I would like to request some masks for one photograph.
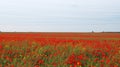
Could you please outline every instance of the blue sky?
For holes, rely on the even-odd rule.
[[[6,31],[13,32],[11,31],[26,32],[90,32],[93,30],[97,32],[106,31],[120,31],[120,0],[18,0],[1,0],[0,3],[0,30],[2,31]]]

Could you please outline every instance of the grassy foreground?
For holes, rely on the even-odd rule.
[[[76,45],[72,45],[71,43],[65,43],[61,45],[53,45],[49,44],[45,45],[41,45],[35,42],[30,43],[26,41],[22,41],[24,42],[1,42],[0,47],[0,67],[120,67],[120,51],[115,49],[110,49],[110,50],[106,48],[94,48],[90,46],[86,46],[86,47],[80,44],[80,43]],[[117,45],[116,46],[117,48]]]

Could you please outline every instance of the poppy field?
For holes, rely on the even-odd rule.
[[[71,33],[36,33],[31,32],[29,33],[24,33],[20,32],[14,33],[5,32],[7,33],[0,32],[0,67],[120,67],[120,33]]]

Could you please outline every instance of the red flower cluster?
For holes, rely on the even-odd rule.
[[[73,54],[69,56],[66,62],[68,64],[74,67],[77,66],[83,66],[82,62],[80,61],[84,60],[84,59],[83,55],[77,55]]]
[[[14,64],[23,65],[27,65],[31,64],[32,66],[36,67],[40,67],[40,66],[45,67],[54,66],[52,67],[57,67],[57,65],[64,65],[64,64],[71,67],[85,67],[86,65],[90,67],[94,67],[98,65],[100,67],[120,67],[120,34],[118,33],[0,33],[0,66],[14,67],[13,63]],[[28,64],[26,63],[30,63]]]

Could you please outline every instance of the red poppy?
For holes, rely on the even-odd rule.
[[[80,56],[77,56],[79,60],[83,60],[83,55],[78,55]]]
[[[39,65],[35,65],[34,67],[41,67]]]
[[[57,67],[57,63],[52,63],[53,67]]]
[[[110,63],[110,59],[107,59],[106,62],[106,64],[109,64]]]
[[[43,60],[39,59],[37,62],[37,64],[43,64],[45,62]]]
[[[0,43],[0,51],[3,47]]]
[[[14,65],[10,65],[10,67],[14,67]]]

